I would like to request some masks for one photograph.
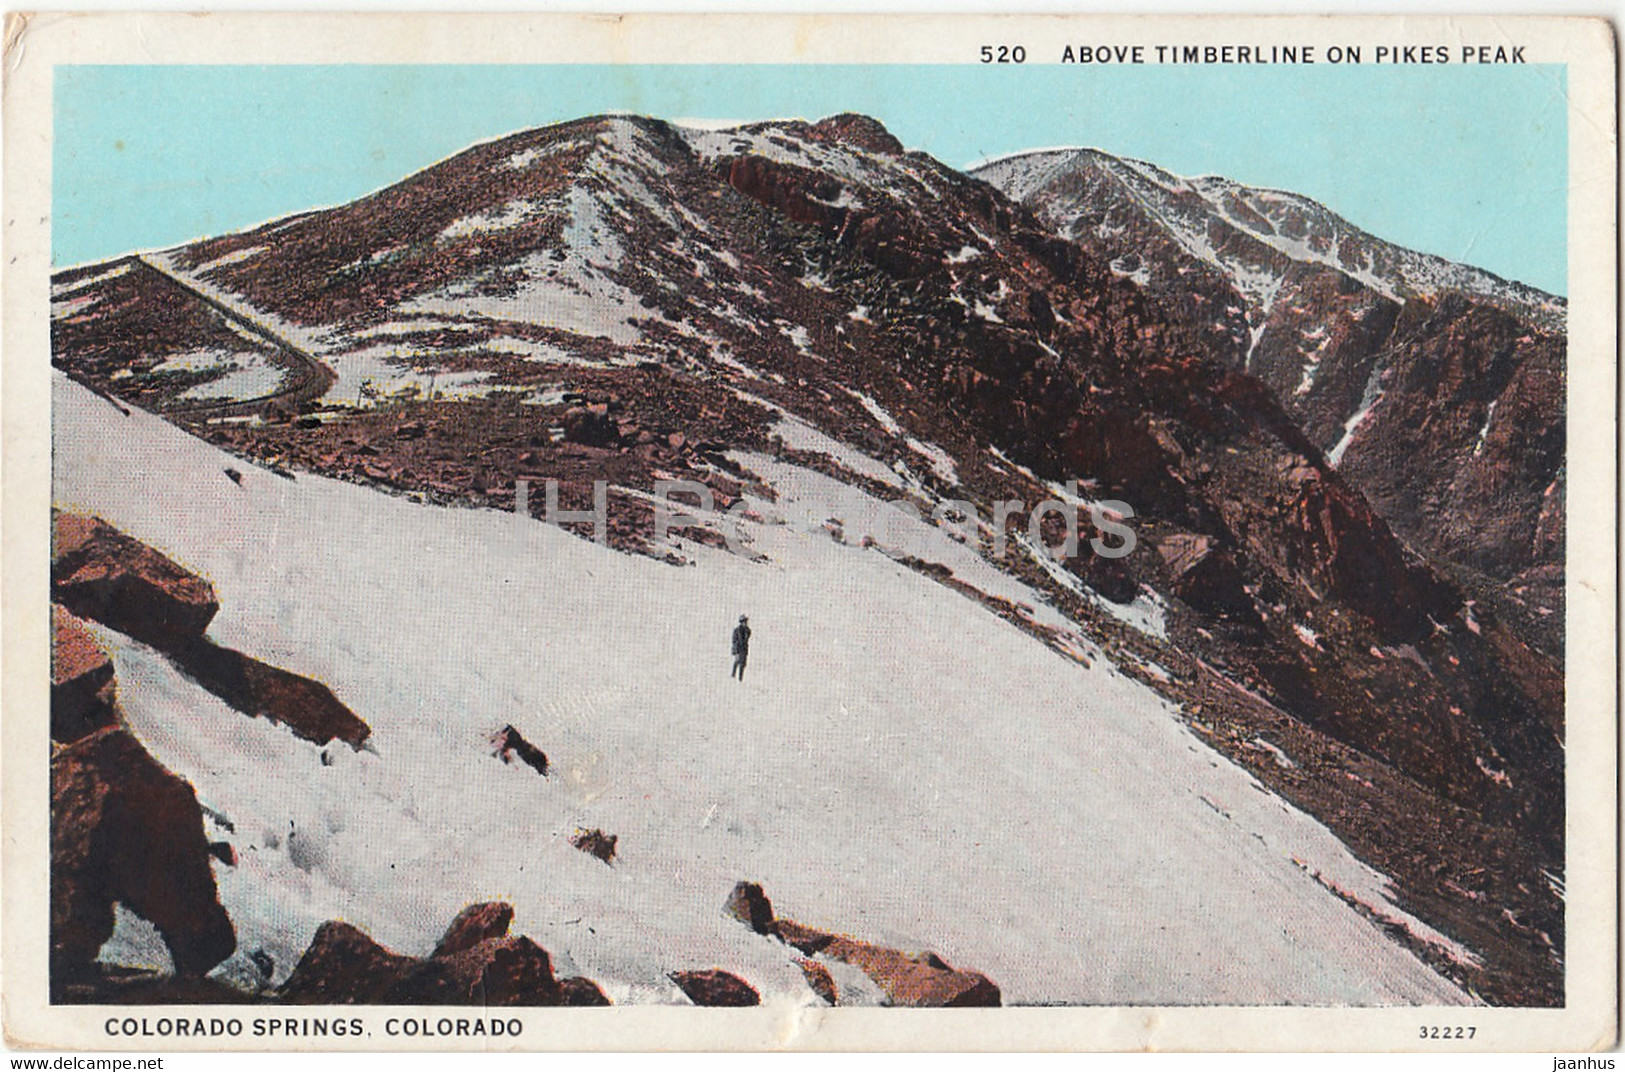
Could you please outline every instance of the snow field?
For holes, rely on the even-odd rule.
[[[596,978],[617,1001],[680,1001],[665,972],[718,966],[742,975],[774,1002],[815,1003],[787,949],[721,914],[735,880],[760,880],[782,916],[906,949],[929,949],[995,980],[1009,1002],[1154,1003],[1459,1004],[1467,998],[1321,887],[1313,873],[1425,934],[1384,899],[1385,883],[1322,828],[1200,743],[1159,696],[1097,659],[1086,670],[960,595],[874,552],[777,524],[752,525],[747,537],[766,563],[685,546],[696,565],[678,568],[602,548],[548,526],[489,511],[437,508],[307,474],[290,481],[232,458],[137,410],[127,417],[59,374],[55,381],[55,500],[97,514],[209,578],[223,606],[210,634],[221,643],[324,681],[375,730],[368,751],[330,745],[331,766],[283,728],[227,710],[142,646],[103,631],[117,661],[120,700],[142,741],[235,825],[240,867],[215,869],[244,953],[264,946],[285,974],[322,920],[343,917],[402,953],[426,954],[458,908],[481,899],[512,901],[516,927],[551,951],[560,971]],[[794,509],[857,513],[836,481],[753,458]],[[551,757],[551,778],[492,758],[486,736],[510,721]],[[756,630],[745,682],[729,680],[728,631],[743,612]],[[578,825],[621,837],[612,868],[566,845]],[[245,471],[241,488],[220,473],[227,464]]]

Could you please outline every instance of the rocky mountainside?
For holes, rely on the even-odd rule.
[[[354,203],[175,249],[60,273],[53,286],[54,363],[113,402],[147,409],[244,460],[225,475],[246,489],[245,468],[332,477],[429,503],[544,514],[546,499],[517,489],[558,481],[558,508],[586,511],[604,480],[609,544],[677,567],[712,561],[736,522],[748,529],[745,560],[776,569],[766,516],[794,509],[809,480],[828,490],[811,519],[822,539],[902,565],[1084,668],[1106,665],[1167,699],[1207,746],[1322,822],[1394,884],[1394,902],[1426,925],[1393,930],[1430,966],[1490,1001],[1539,1004],[1562,1000],[1563,669],[1455,572],[1535,568],[1497,549],[1495,530],[1462,528],[1450,546],[1395,537],[1462,483],[1448,451],[1406,461],[1430,483],[1389,490],[1355,464],[1362,435],[1328,457],[1325,426],[1278,388],[1287,318],[1318,287],[1338,296],[1353,336],[1369,316],[1412,328],[1372,329],[1384,392],[1426,369],[1446,349],[1475,389],[1491,387],[1471,369],[1500,361],[1525,392],[1496,413],[1535,413],[1548,387],[1526,350],[1561,356],[1561,337],[1518,319],[1513,287],[1474,297],[1422,292],[1428,273],[1371,245],[1365,278],[1298,261],[1279,265],[1287,299],[1255,306],[1216,268],[1175,294],[1173,254],[1147,269],[1091,232],[1065,236],[993,187],[904,148],[873,119],[844,116],[704,132],[626,116],[587,119],[487,142]],[[656,531],[658,482],[681,479],[732,518],[696,508],[673,539]],[[902,530],[873,522],[878,502],[902,500],[930,522]],[[1404,396],[1409,412],[1450,424],[1459,414],[1420,388]],[[1324,890],[1382,921],[1368,901],[1314,872]],[[1512,442],[1496,426],[1481,452],[1510,463]],[[1391,436],[1368,451],[1402,450]],[[1155,234],[1134,243],[1149,259]]]
[[[1298,194],[1248,187],[1220,177],[1182,178],[1146,163],[1080,148],[1037,152],[994,161],[973,172],[1031,209],[1056,232],[1099,251],[1116,273],[1135,280],[1169,312],[1266,384],[1333,466],[1354,483],[1407,540],[1505,586],[1509,611],[1549,650],[1561,648],[1566,303],[1563,299],[1471,267],[1385,243]]]

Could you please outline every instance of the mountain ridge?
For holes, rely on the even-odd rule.
[[[1171,700],[1214,749],[1325,820],[1367,860],[1396,876],[1404,902],[1485,958],[1443,969],[1497,1000],[1538,1004],[1560,992],[1561,911],[1538,873],[1561,866],[1561,670],[1425,555],[1407,546],[1260,379],[1204,325],[1176,315],[1094,243],[1063,240],[991,186],[903,148],[874,119],[845,117],[687,133],[653,119],[590,118],[488,141],[352,204],[169,250],[155,262],[60,272],[53,288],[53,361],[79,381],[156,413],[202,439],[278,472],[318,474],[428,502],[514,511],[517,481],[557,480],[564,509],[589,510],[596,479],[608,483],[610,545],[664,562],[689,564],[723,541],[708,514],[662,537],[648,498],[659,480],[687,479],[725,508],[816,484],[829,496],[818,537],[843,544],[866,507],[851,495],[909,500],[940,533],[955,510],[973,517],[956,550],[868,533],[856,546],[939,582],[1068,659],[1101,659]],[[1031,516],[1060,489],[1085,504],[1113,498],[1132,503],[1141,549],[1124,560],[1086,554],[1060,563],[1042,545],[1101,536],[1092,519]],[[265,401],[261,386],[278,376],[272,339],[282,339],[333,373],[320,396]],[[1016,538],[1016,554],[994,554],[988,517]],[[1463,845],[1488,846],[1501,867],[1490,877]],[[1257,740],[1291,740],[1296,756],[1282,763]],[[992,504],[1020,497],[1026,509],[999,517]]]

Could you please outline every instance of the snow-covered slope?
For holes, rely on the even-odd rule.
[[[325,682],[374,729],[369,751],[320,750],[274,725],[229,711],[140,645],[109,632],[124,709],[141,740],[234,827],[241,865],[216,870],[242,951],[221,970],[248,972],[240,958],[263,947],[283,978],[322,920],[344,917],[403,953],[426,954],[451,915],[469,901],[500,898],[516,905],[516,927],[620,1000],[680,1001],[665,972],[719,966],[742,975],[777,1003],[814,1001],[784,947],[723,916],[722,904],[736,879],[760,880],[781,912],[803,922],[909,948],[928,948],[994,979],[1009,1002],[1459,1004],[1468,999],[1329,890],[1331,886],[1426,940],[1449,944],[1385,900],[1385,883],[1328,832],[1193,737],[1159,695],[1119,674],[1098,651],[1070,659],[943,586],[859,540],[866,506],[829,478],[740,453],[780,498],[750,500],[752,559],[685,544],[690,569],[627,555],[498,511],[433,507],[306,473],[290,480],[226,454],[137,409],[127,415],[59,374],[54,392],[54,480],[59,504],[97,514],[210,579],[221,598],[214,638]],[[556,771],[546,779],[492,758],[486,736],[510,721],[548,753]],[[727,677],[727,633],[737,613],[749,613],[757,633],[745,682]],[[582,825],[620,836],[613,867],[566,844]],[[938,530],[923,525],[909,547],[977,580]],[[842,518],[845,542],[799,519]]]

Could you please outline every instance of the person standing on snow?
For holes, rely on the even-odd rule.
[[[733,667],[730,676],[742,680],[748,656],[749,642],[751,634],[747,616],[741,615],[732,636],[732,653],[734,657]]]

